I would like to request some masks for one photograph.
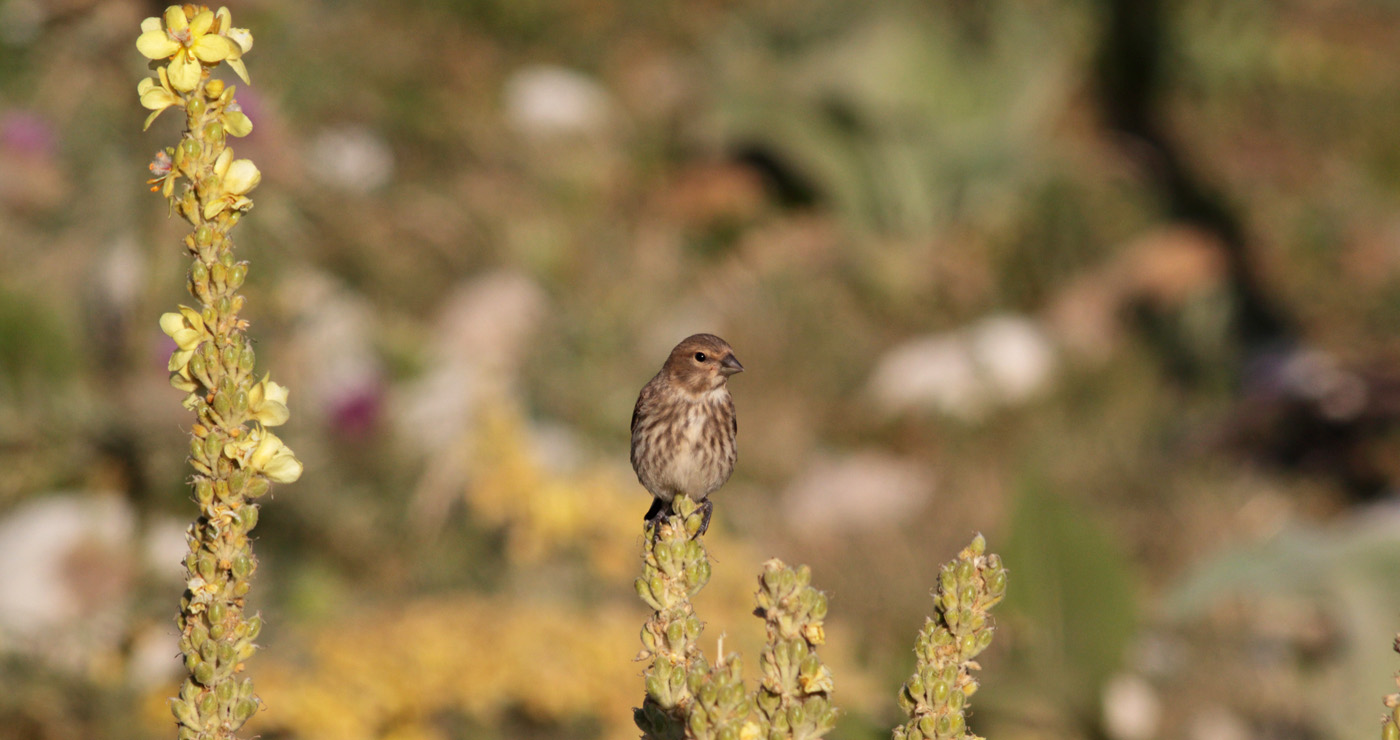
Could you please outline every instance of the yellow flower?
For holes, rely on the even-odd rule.
[[[298,479],[303,471],[303,464],[296,459],[291,449],[285,446],[275,434],[262,429],[260,439],[248,463],[250,468],[265,475],[271,481],[281,483],[289,483]]]
[[[249,394],[249,413],[266,428],[283,424],[289,419],[289,410],[286,404],[289,392],[287,388],[271,381],[266,374],[263,379],[254,385]]]
[[[151,124],[166,108],[183,104],[184,100],[171,89],[166,68],[162,67],[157,70],[158,80],[150,78],[144,78],[138,85],[138,93],[142,106],[153,111],[146,120],[143,129],[148,129]]]
[[[172,355],[168,369],[175,372],[188,364],[189,359],[203,342],[213,337],[206,328],[199,312],[187,306],[180,306],[179,313],[166,313],[161,316],[159,322],[163,332],[175,340],[178,348]]]
[[[232,136],[241,137],[248,135],[253,127],[251,120],[243,112],[240,105],[236,102],[230,102],[224,109],[221,119],[225,131]]]
[[[232,42],[232,49],[225,61],[238,75],[247,84],[251,84],[246,68],[241,59],[242,54],[250,51],[253,45],[253,39],[251,33],[246,29],[232,27],[231,15],[226,7],[220,7],[215,15],[219,23],[219,33]]]
[[[137,48],[146,57],[153,60],[169,59],[168,78],[174,89],[183,92],[193,91],[199,84],[203,75],[201,63],[216,64],[236,53],[241,56],[240,45],[217,33],[209,33],[216,19],[214,12],[204,8],[189,19],[180,5],[166,8],[163,19],[153,17],[145,19],[141,25],[142,33],[137,40]]]
[[[203,218],[212,219],[227,208],[245,211],[252,207],[252,201],[245,195],[260,183],[261,174],[251,160],[246,159],[232,160],[232,148],[225,148],[216,159],[214,166],[215,173],[220,179],[220,194],[210,199],[203,208]]]

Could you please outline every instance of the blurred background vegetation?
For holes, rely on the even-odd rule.
[[[1011,574],[971,727],[987,737],[1227,740],[1372,737],[1397,660],[1387,649],[1400,621],[1400,519],[1393,502],[1400,462],[1400,96],[1400,5],[1386,0],[753,0],[518,0],[283,3],[253,0],[230,8],[256,39],[241,100],[256,129],[233,147],[263,170],[255,208],[234,235],[253,267],[245,290],[261,365],[292,389],[293,421],[283,433],[308,470],[263,505],[254,603],[268,624],[250,671],[267,706],[247,729],[266,739],[628,738],[642,693],[637,634],[646,611],[631,591],[647,498],[627,467],[627,422],[635,394],[680,336],[707,329],[728,338],[749,370],[732,383],[742,421],[737,474],[717,496],[714,579],[696,604],[712,639],[756,657],[762,626],[749,615],[759,564],[771,555],[809,564],[831,599],[828,651],[845,738],[886,737],[939,565],[981,529]],[[186,414],[165,378],[170,344],[155,319],[186,297],[180,227],[142,187],[150,154],[175,140],[177,115],[140,132],[138,23],[163,7],[129,0],[0,0],[0,736],[25,739],[173,737],[167,708],[179,668],[174,631],[184,527],[194,510],[185,482]]]

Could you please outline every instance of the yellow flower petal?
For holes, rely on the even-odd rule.
[[[265,377],[261,385],[265,387],[264,394],[265,400],[283,404],[286,403],[289,397],[289,389],[286,387],[271,381]]]
[[[181,49],[180,44],[172,39],[164,30],[157,29],[143,32],[136,41],[137,50],[144,56],[152,60],[167,59]]]
[[[162,331],[168,335],[173,337],[176,332],[186,328],[184,317],[181,313],[172,312],[168,312],[161,315],[159,322]]]
[[[201,81],[202,71],[200,63],[188,54],[176,54],[168,67],[168,74],[170,82],[173,88],[181,92],[192,92]]]
[[[221,178],[225,176],[229,168],[232,161],[233,152],[231,148],[225,148],[218,156],[213,166],[213,171]]]
[[[159,111],[179,103],[181,101],[172,92],[158,85],[153,78],[145,78],[138,86],[138,92],[142,106],[150,110]]]
[[[232,161],[224,175],[222,185],[225,192],[236,195],[241,195],[250,191],[260,183],[261,173],[250,159],[240,159]]]
[[[288,421],[290,414],[288,407],[282,403],[272,402],[266,402],[252,417],[267,427],[280,426]]]
[[[290,483],[298,480],[303,471],[303,464],[296,458],[289,448],[283,447],[280,453],[262,470],[269,480],[279,483]]]
[[[188,373],[187,369],[189,361],[194,353],[194,349],[178,349],[172,353],[167,369],[184,377],[188,378]]]
[[[225,60],[225,61],[238,75],[246,84],[251,84],[246,68],[241,59],[231,57]]]
[[[146,119],[143,125],[143,131],[149,129],[149,127],[164,110],[164,107],[151,113]]]
[[[142,32],[158,31],[162,30],[161,18],[157,17],[148,17],[141,22],[140,27]]]
[[[170,382],[171,386],[187,393],[191,393],[197,390],[199,386],[192,380],[177,372],[171,374]],[[186,406],[187,409],[193,410],[193,405]]]
[[[248,29],[230,27],[225,29],[222,34],[236,44],[240,49],[240,54],[249,52],[253,46],[253,37]]]
[[[223,124],[226,132],[231,135],[237,137],[242,137],[248,135],[251,131],[253,127],[251,120],[245,114],[240,111],[227,111],[223,117]]]
[[[202,210],[202,215],[205,220],[212,219],[227,208],[227,203],[221,198],[217,198],[205,204]]]
[[[296,459],[294,453],[287,447],[273,433],[264,431],[257,447],[253,452],[249,462],[251,468],[264,474],[272,481],[282,483],[293,482],[299,478],[303,469],[302,463]]]
[[[189,23],[189,28],[193,38],[197,38],[207,34],[215,19],[215,13],[206,8],[195,15],[195,16]]]
[[[188,28],[188,21],[181,6],[175,5],[167,7],[163,15],[166,27],[172,32],[176,32],[184,30]]]
[[[230,55],[235,45],[230,41],[222,36],[213,34],[207,34],[200,37],[191,47],[191,52],[200,60],[210,64],[223,61]]]

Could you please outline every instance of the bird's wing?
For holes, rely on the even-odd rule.
[[[654,379],[644,386],[639,394],[632,416],[630,429],[633,435],[636,435],[639,419],[643,413],[643,409],[650,406],[655,395],[655,384]]]

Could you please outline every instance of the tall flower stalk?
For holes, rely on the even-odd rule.
[[[176,698],[170,700],[180,740],[221,740],[232,737],[261,705],[250,678],[242,676],[261,627],[260,616],[245,614],[245,601],[257,564],[248,534],[258,522],[258,500],[274,484],[298,479],[303,466],[269,429],[288,421],[287,389],[254,373],[254,350],[244,334],[248,322],[238,317],[246,300],[237,292],[248,274],[247,262],[235,260],[230,232],[252,205],[248,195],[262,177],[251,160],[235,159],[226,139],[248,135],[253,125],[235,100],[236,88],[209,76],[213,67],[227,63],[245,83],[249,80],[241,57],[253,48],[251,33],[233,26],[229,10],[187,5],[168,7],[162,16],[144,19],[136,47],[150,61],[154,75],[141,81],[137,89],[141,104],[151,111],[145,127],[168,108],[185,114],[185,127],[178,144],[156,153],[149,183],[193,229],[182,241],[192,258],[186,285],[199,307],[184,306],[159,318],[161,329],[177,343],[168,365],[172,385],[187,394],[182,405],[195,414],[190,443],[191,481],[200,514],[188,529],[187,581],[177,621],[180,646],[189,675]]]
[[[916,641],[916,669],[899,694],[898,701],[909,720],[892,732],[892,740],[981,740],[966,728],[968,701],[980,686],[970,671],[981,668],[974,658],[990,645],[994,630],[989,610],[1004,598],[1006,587],[1006,572],[998,555],[985,553],[985,540],[979,533],[956,559],[942,566],[935,596],[935,615],[927,620]]]

